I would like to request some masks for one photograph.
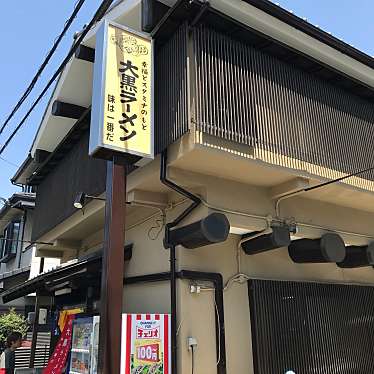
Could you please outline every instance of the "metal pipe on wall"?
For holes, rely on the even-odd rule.
[[[170,251],[170,295],[171,317],[171,360],[172,374],[177,374],[177,301],[176,278],[176,250],[174,245],[171,245],[169,249]]]
[[[170,229],[174,228],[196,208],[200,205],[202,199],[179,186],[167,179],[167,150],[165,150],[161,153],[160,176],[160,180],[163,184],[187,198],[192,200],[192,204],[188,207],[177,217],[171,222],[165,225],[165,231],[164,246],[170,250],[169,258],[170,260],[170,291],[171,313],[171,348],[172,356],[171,363],[172,373],[177,374],[177,306],[176,275],[176,252],[175,245],[169,242],[169,235]]]
[[[25,209],[24,212],[22,220],[22,228],[21,241],[20,243],[16,243],[18,244],[17,251],[19,251],[18,264],[18,268],[21,268],[22,257],[23,251],[23,243],[25,231],[25,228],[27,220],[27,209]]]

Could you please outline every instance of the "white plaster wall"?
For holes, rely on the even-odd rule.
[[[178,281],[180,289],[179,294],[179,322],[182,321],[179,339],[179,349],[181,372],[189,374],[191,358],[186,345],[187,336],[197,337],[198,342],[195,373],[199,374],[216,373],[216,351],[214,322],[215,312],[212,292],[206,291],[198,295],[189,293],[189,281]],[[252,256],[241,254],[241,271],[252,278],[343,283],[355,283],[374,284],[374,270],[370,267],[355,269],[342,269],[333,264],[294,264],[289,257],[287,247]],[[225,325],[228,373],[253,373],[253,367],[251,351],[251,332],[247,283],[242,284],[233,284],[224,294]],[[301,222],[329,227],[338,230],[344,230],[373,236],[373,214],[298,197],[284,202],[282,206],[284,217],[292,217]],[[267,190],[206,176],[202,182],[207,190],[206,197],[210,203],[224,208],[265,215],[274,213],[274,204],[271,200]],[[225,282],[237,273],[237,248],[240,237],[231,234],[225,244],[213,245],[193,250],[179,249],[178,258],[178,268],[221,273]],[[242,227],[246,225],[249,230],[259,229],[262,223],[229,214],[229,221]],[[342,235],[346,241],[364,244],[366,239],[349,235]],[[317,230],[305,230],[303,234],[316,237],[322,233]],[[205,209],[200,209],[196,216],[206,214]]]
[[[198,295],[190,293],[190,282],[186,280],[178,280],[178,352],[180,373],[191,373],[191,355],[187,348],[187,338],[191,336],[196,338],[197,342],[195,374],[216,374],[215,304],[212,291],[204,291]],[[242,272],[253,278],[326,282],[374,284],[374,271],[371,267],[358,269],[340,269],[334,264],[296,264],[291,261],[286,247],[253,256],[241,255]],[[249,304],[247,283],[232,285],[224,294],[224,302],[227,362],[228,373],[253,373]],[[292,217],[300,222],[325,226],[332,229],[349,231],[374,236],[373,214],[357,210],[311,200],[304,197],[288,199],[282,205],[281,211],[284,217]],[[208,176],[199,176],[200,183],[204,188],[204,197],[210,203],[222,208],[266,216],[270,214],[274,215],[274,202],[270,199],[269,190]],[[181,269],[221,273],[226,283],[237,271],[237,248],[240,236],[231,234],[225,243],[208,246],[194,250],[177,247],[177,270]],[[134,242],[133,257],[125,266],[126,277],[169,271],[169,252],[163,248],[163,231],[156,240],[151,240],[146,233],[156,223],[154,219],[126,231],[126,242]],[[130,313],[168,313],[170,309],[169,282],[160,282],[152,284],[125,285],[123,295],[123,311]],[[227,215],[232,225],[254,231],[264,227],[265,221],[251,219],[231,213]],[[184,223],[192,222],[208,214],[209,210],[201,205]],[[189,204],[187,202],[167,214],[168,223]],[[345,240],[357,244],[363,244],[367,239],[350,235],[343,235]],[[321,234],[321,230],[305,230],[301,234],[312,237],[316,237]],[[190,183],[194,183],[192,175]],[[209,283],[202,284],[211,287]]]

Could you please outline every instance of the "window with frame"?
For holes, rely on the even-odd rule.
[[[3,234],[0,237],[0,258],[4,257],[3,256],[4,250],[4,248],[6,241]]]
[[[5,229],[2,236],[0,238],[0,248],[1,262],[6,262],[15,256],[17,252],[18,243],[20,231],[20,221],[16,221],[9,224]]]

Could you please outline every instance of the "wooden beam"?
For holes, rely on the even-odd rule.
[[[81,249],[81,241],[77,240],[61,239],[56,239],[53,243],[53,250],[68,251],[77,251]]]
[[[83,60],[89,62],[94,63],[95,59],[95,49],[82,45],[80,45],[76,51],[75,54],[75,58]]]
[[[133,253],[133,243],[129,243],[131,244],[125,245],[124,252],[124,261],[130,261],[132,257]]]
[[[52,153],[45,150],[40,149],[36,149],[34,156],[34,160],[35,162],[40,164],[44,162],[48,157],[48,156]]]
[[[49,250],[44,247],[42,248],[37,248],[36,252],[36,256],[38,257],[51,258],[63,258],[64,253],[62,252],[64,251],[56,250]],[[50,245],[49,247],[51,247]]]
[[[87,109],[87,108],[77,105],[64,102],[57,100],[55,100],[52,106],[52,115],[57,116],[59,116],[74,119],[79,119]]]
[[[275,186],[270,189],[270,194],[272,199],[277,199],[281,197],[289,194],[303,189],[309,187],[309,179],[304,178],[300,177],[298,177],[283,183]]]
[[[134,205],[139,204],[145,204],[155,206],[155,207],[166,208],[168,203],[168,197],[166,193],[162,193],[146,191],[142,190],[133,190],[128,193],[127,197],[127,201],[131,203],[134,203]]]
[[[153,29],[167,12],[170,8],[164,4],[159,1],[153,0],[142,0],[142,7],[141,5],[142,13],[142,31],[151,32]]]

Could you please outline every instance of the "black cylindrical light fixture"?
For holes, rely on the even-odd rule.
[[[345,257],[345,245],[343,239],[338,235],[334,233],[326,233],[319,239],[302,239],[294,241],[291,243],[288,249],[290,258],[296,263],[331,263],[342,262]]]
[[[279,248],[284,247],[288,247],[291,241],[290,236],[289,228],[284,226],[280,227],[273,227],[271,233],[258,236],[252,239],[251,240],[250,235],[246,241],[242,242],[241,246],[244,252],[248,255],[252,255]]]
[[[188,249],[192,249],[208,245],[225,241],[229,233],[230,227],[229,221],[225,215],[220,213],[213,213],[201,220],[193,223],[170,231],[168,240],[171,245],[181,245]]]
[[[342,262],[338,262],[337,265],[342,268],[354,268],[359,267],[374,266],[374,242],[366,246],[346,246],[346,256]]]
[[[83,192],[79,192],[76,196],[76,197],[73,204],[76,209],[82,209],[85,203],[86,194]]]

